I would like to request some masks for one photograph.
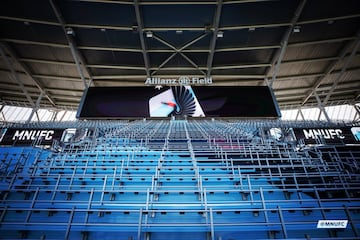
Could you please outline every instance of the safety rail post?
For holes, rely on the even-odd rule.
[[[123,159],[125,158],[121,159],[121,165],[119,177],[120,181],[122,180],[124,167],[125,163],[125,159]]]
[[[351,227],[354,233],[355,238],[356,237],[359,237],[360,235],[356,226],[353,219],[352,218],[348,208],[346,205],[343,205],[343,207],[345,211],[347,218],[349,221]]]
[[[73,220],[75,209],[77,207],[73,206],[73,208],[71,210],[69,218],[67,225],[66,233],[65,234],[65,238],[66,240],[69,239],[70,232],[71,228],[71,225]]]
[[[12,189],[16,178],[17,178],[17,176],[15,173],[11,178],[10,182],[8,186],[8,190]]]
[[[84,221],[86,225],[87,221],[88,223],[89,214],[90,208],[91,210],[92,201],[94,193],[94,188],[91,188],[91,189],[88,202],[87,209]]]
[[[301,192],[303,191],[300,191],[299,185],[297,180],[296,175],[295,173],[291,174],[293,175],[293,179],[296,187],[298,197],[300,201],[299,202],[301,205],[302,201],[302,197]]]
[[[238,165],[237,168],[239,177],[240,189],[243,190],[242,175],[240,167],[240,165]]]
[[[26,223],[29,222],[32,212],[32,210],[34,207],[36,199],[38,195],[39,189],[39,187],[37,187],[31,203],[30,208],[28,211],[28,213],[25,221]]]
[[[214,228],[213,213],[212,208],[209,209],[210,221],[210,228],[211,240],[215,240],[214,232]]]
[[[321,199],[316,186],[313,187],[315,193],[316,199],[322,215],[324,220],[326,220],[327,219],[325,211],[323,206],[322,205]],[[336,237],[336,235],[334,235],[334,233],[333,229],[328,229],[329,236],[332,237]]]
[[[231,168],[232,176],[236,175],[235,174],[234,166],[233,159],[234,158],[230,158]]]
[[[61,174],[58,174],[58,176],[56,184],[54,189],[53,192],[51,200],[53,202],[55,199],[58,189],[61,177]]]
[[[69,188],[70,190],[73,188],[72,184],[73,186],[73,182],[75,177],[77,166],[74,166],[74,168],[69,184]]]
[[[345,192],[347,198],[351,198],[351,197],[348,191],[348,188],[350,188],[349,184],[345,184],[343,177],[343,175],[339,172],[338,171],[338,176],[339,180],[341,183],[343,188],[342,188]]]
[[[147,212],[148,213],[150,201],[150,194],[151,196],[150,191],[150,190],[151,189],[147,188],[147,192],[146,199],[145,209]],[[145,217],[145,224],[147,224],[148,214],[146,214]]]
[[[253,192],[251,184],[250,176],[251,175],[247,174],[247,180],[249,188],[248,187],[249,191],[251,204],[252,206],[254,203]]]
[[[266,207],[265,199],[263,191],[263,189],[264,188],[260,187],[260,195],[263,209],[266,223],[270,222],[269,221]]]
[[[207,199],[207,195],[206,192],[207,192],[206,188],[203,189],[204,197],[204,208],[206,215],[205,215],[206,217],[205,222],[206,220],[206,224],[208,224],[208,213],[207,215],[208,211]]]
[[[137,235],[137,240],[141,240],[142,226],[142,221],[143,209],[141,208],[140,207],[139,214],[138,228]]]
[[[283,233],[285,239],[288,238],[286,227],[284,220],[284,219],[281,208],[278,204],[277,209],[278,207],[278,212],[281,225]]]
[[[111,185],[111,190],[115,190],[115,182],[116,178],[117,166],[114,166],[114,171],[113,175],[112,179],[113,177]]]
[[[2,210],[0,217],[0,223],[2,223],[5,216],[8,208],[10,206],[6,205]]]
[[[106,188],[107,179],[108,175],[105,175],[104,178],[104,180],[101,193],[101,197],[100,199],[101,205],[103,205],[104,197],[105,192]]]

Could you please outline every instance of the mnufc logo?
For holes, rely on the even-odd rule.
[[[317,228],[346,228],[348,223],[348,220],[318,220]]]
[[[345,137],[341,129],[303,129],[303,132],[306,139],[337,139],[335,138],[341,139],[345,139]]]
[[[52,140],[54,132],[53,130],[16,130],[12,138],[12,140],[23,140],[21,141],[28,140],[32,140],[41,139],[48,140]]]

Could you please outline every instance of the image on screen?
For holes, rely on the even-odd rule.
[[[179,115],[181,116],[200,117],[204,117],[205,115],[191,87],[189,86],[175,86],[151,98],[149,101],[150,117],[167,117]]]

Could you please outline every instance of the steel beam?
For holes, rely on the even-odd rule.
[[[276,81],[290,81],[295,79],[304,78],[310,78],[321,77],[325,75],[324,73],[316,73],[312,74],[306,74],[290,75],[278,77]],[[56,80],[76,82],[80,82],[82,80],[76,77],[66,76],[45,75],[43,74],[33,74],[33,77],[40,78]],[[246,78],[253,79],[257,79],[261,78],[263,79],[266,77],[263,75],[230,75],[218,75],[212,76],[221,79],[229,79],[237,78],[241,79]],[[121,75],[107,75],[101,76],[101,75],[92,77],[95,79],[102,79],[106,78],[108,79],[113,77],[117,79],[132,79],[143,78],[147,75],[139,75],[127,75],[129,76]],[[346,72],[356,71],[360,70],[360,68],[349,68]],[[213,69],[232,69],[232,66],[224,68],[220,66]],[[241,68],[248,67],[245,65],[241,65],[235,66],[233,68]],[[11,72],[4,69],[0,69],[0,72],[9,73]],[[179,69],[175,68],[179,70],[185,71],[193,69],[187,68]],[[339,72],[337,69],[330,74],[335,74]],[[169,76],[170,77],[175,75],[161,75],[161,77],[165,77]],[[27,73],[16,71],[17,74],[25,74]],[[249,67],[262,67],[258,65],[252,66],[250,65]],[[198,69],[205,70],[203,66]],[[156,70],[156,68],[152,68],[150,69]],[[175,69],[169,68],[171,71]],[[48,90],[45,87],[44,90]],[[313,87],[307,87],[312,88]]]
[[[355,104],[353,106],[356,112],[355,116],[354,117],[354,121],[360,120],[360,106]]]
[[[195,68],[205,75],[205,71],[204,73],[197,64],[196,64],[189,58],[184,54],[181,52],[183,51],[187,48],[200,40],[206,36],[207,36],[207,33],[205,33],[201,35],[192,40],[181,47],[179,49],[174,46],[168,42],[154,34],[153,33],[153,38],[162,43],[170,48],[175,52],[171,55],[156,68],[157,69],[153,71],[152,74],[154,74],[164,66],[174,57],[179,53],[183,58],[187,61]]]
[[[55,122],[57,114],[58,114],[58,111],[53,111],[52,113],[51,120],[49,121]]]
[[[28,44],[33,45],[46,46],[58,48],[69,48],[69,45],[56,43],[44,42],[21,39],[6,38],[2,38],[1,41],[14,43],[21,44]],[[325,39],[313,41],[300,42],[296,43],[289,43],[287,47],[295,47],[313,45],[317,44],[342,42],[349,41],[356,39],[355,37],[345,37],[343,38]],[[272,49],[282,48],[280,45],[261,45],[259,46],[233,47],[231,48],[219,48],[215,49],[215,52],[222,52],[241,51],[257,50]],[[142,51],[141,49],[129,48],[109,47],[95,46],[77,46],[77,49],[82,50],[108,51],[130,52],[141,53]],[[172,50],[166,49],[154,49],[152,50],[147,50],[148,53],[161,53],[172,52]],[[193,49],[185,50],[184,48],[183,52],[197,52],[208,53],[210,49],[197,49],[191,50]],[[204,29],[201,30],[204,31]]]
[[[116,81],[118,79],[143,79],[144,77],[144,75],[133,75],[129,76],[119,75],[96,75],[98,76],[94,76],[94,80],[102,80],[100,79],[107,80],[112,80]],[[215,75],[211,76],[214,78],[224,79],[264,79],[264,75],[238,75],[234,74],[236,75]],[[157,77],[164,78],[169,78],[178,77],[178,75],[176,74],[173,74],[169,75],[157,75]],[[193,75],[191,76],[198,77],[204,77],[201,75]]]
[[[197,5],[214,5],[218,2],[214,0],[215,1],[159,1],[149,1],[139,3],[142,5],[182,5],[186,4]],[[76,1],[91,2],[100,3],[119,4],[126,5],[133,4],[132,2],[113,0],[73,0]],[[240,4],[245,3],[260,2],[275,1],[273,0],[233,0],[226,3],[231,4]]]
[[[9,69],[11,73],[11,75],[20,87],[22,91],[25,95],[25,96],[31,105],[33,106],[35,105],[34,102],[29,93],[20,79],[13,66],[10,62],[4,50],[2,45],[0,45],[0,53],[4,61]]]
[[[285,81],[297,79],[302,78],[320,78],[322,79],[333,74],[340,72],[340,70],[334,70],[330,72],[328,72],[328,71],[324,73],[325,72],[317,73],[306,74],[290,75],[282,76],[277,78],[277,81]],[[347,70],[347,72],[356,71],[360,70],[359,66],[354,68],[351,68]],[[317,85],[316,89],[320,87],[321,83],[320,85],[317,81]],[[314,88],[314,84],[311,88],[312,91]],[[311,97],[311,94],[310,96],[307,97]]]
[[[149,77],[151,76],[150,68],[150,64],[146,46],[144,36],[143,28],[143,24],[140,11],[139,2],[138,0],[134,0],[134,5],[136,17],[137,25],[140,41],[142,52],[143,57],[146,71],[146,76]]]
[[[331,62],[326,69],[326,70],[323,75],[317,79],[313,85],[312,89],[309,92],[305,97],[303,100],[301,105],[304,105],[313,94],[314,94],[321,84],[323,80],[327,78],[334,70],[337,64],[345,57],[347,53],[353,45],[354,42],[349,42],[346,46],[342,48],[338,56],[338,60]],[[356,34],[355,39],[358,39],[360,35],[360,29],[359,29]]]
[[[5,104],[1,103],[2,104],[0,110],[1,115],[3,119],[3,121],[7,122],[5,121],[7,121],[4,113],[3,112],[4,107],[5,109]]]
[[[2,48],[6,49],[7,51],[15,62],[19,65],[20,65],[24,72],[35,84],[40,91],[40,92],[44,92],[45,96],[48,100],[53,106],[56,106],[55,102],[48,94],[44,89],[41,82],[38,80],[36,78],[31,72],[28,66],[19,60],[19,58],[16,52],[5,42],[1,42],[0,44]]]
[[[318,108],[320,109],[320,113],[319,118],[321,115],[321,113],[322,111],[325,117],[328,122],[331,122],[331,120],[328,115],[325,108],[322,103],[320,99],[320,98],[316,92],[314,92],[315,97],[318,104]]]
[[[205,76],[206,74],[203,70],[199,69],[201,68],[187,56],[183,53],[182,52],[178,53],[186,60],[196,69],[199,71]]]
[[[65,110],[59,121],[61,122],[67,113]]]
[[[243,64],[233,65],[213,66],[212,69],[215,70],[234,69],[249,68],[253,68],[270,67],[272,63],[258,63],[256,64]],[[333,57],[327,57],[317,58],[301,59],[282,61],[283,64],[312,63],[317,62],[332,61],[337,60],[340,58],[337,56]],[[50,60],[42,59],[24,58],[20,58],[19,61],[25,62],[36,63],[51,64],[56,65],[71,66],[75,66],[75,62],[70,62]],[[89,64],[85,65],[89,68],[105,68],[103,69],[110,68],[116,69],[133,70],[144,70],[145,72],[145,67],[130,66],[112,65]],[[176,69],[166,68],[168,70],[190,70],[194,68],[185,68],[177,67]],[[206,66],[198,67],[202,70],[206,70]],[[187,52],[191,50],[184,49],[182,52]],[[360,54],[357,53],[355,56],[358,57]],[[150,68],[150,70],[154,70],[157,68]],[[346,59],[349,56],[345,56]],[[207,52],[209,51],[204,51]]]
[[[30,114],[28,119],[27,119],[26,123],[29,123],[33,117],[33,116],[36,112],[37,115],[37,111],[40,105],[41,99],[42,101],[43,93],[44,92],[41,92],[37,100],[35,105],[33,106],[31,114]],[[37,116],[39,121],[40,121],[39,118],[38,114]]]
[[[78,104],[79,103],[75,103],[71,105],[69,104],[63,104],[59,102],[59,104],[57,104],[55,108],[54,106],[47,104],[41,104],[41,107],[48,109],[54,109],[52,110],[60,109],[65,110],[76,111]],[[25,103],[23,99],[4,99],[4,97],[1,101],[1,104],[10,105],[8,106],[26,107],[33,107],[26,101]]]
[[[302,120],[305,120],[305,118],[302,112],[302,111],[301,107],[299,107],[296,117],[296,121],[298,118],[298,116],[301,116]]]
[[[335,43],[342,42],[351,41],[356,39],[356,37],[343,37],[341,38],[323,39],[310,41],[302,42],[289,43],[288,46],[289,47],[299,47],[311,45],[324,44]]]
[[[213,60],[215,52],[216,44],[218,36],[220,21],[223,3],[223,1],[221,0],[219,0],[217,4],[216,13],[215,11],[213,26],[213,34],[210,45],[210,50],[207,61],[207,70],[206,77],[210,77],[212,70],[211,68],[213,64]]]
[[[338,84],[342,79],[348,67],[352,61],[360,45],[360,34],[359,32],[359,36],[352,51],[350,55],[351,56],[347,58],[344,64],[333,83],[323,102],[324,105],[326,105],[329,99],[333,93]]]
[[[67,32],[67,27],[64,19],[62,15],[60,10],[55,3],[54,0],[49,0],[51,6],[59,22],[60,23],[65,35],[71,51],[74,61],[75,61],[78,72],[83,82],[85,89],[87,89],[90,85],[92,81],[92,77],[90,73],[86,68],[84,60],[77,48],[77,45],[73,38],[72,34]],[[90,84],[87,83],[81,67],[80,62],[82,63],[88,74],[90,78]],[[73,31],[72,28],[71,31]]]
[[[306,0],[302,0],[299,4],[291,21],[291,24],[286,31],[281,41],[281,48],[277,50],[271,63],[272,66],[276,63],[274,72],[271,79],[268,83],[271,88],[272,86],[275,81],[280,68],[280,66],[286,50],[290,36],[293,31],[294,27],[300,16],[306,3]],[[272,68],[271,66],[266,73],[266,77],[270,72]]]
[[[88,24],[68,23],[67,26],[69,27],[89,29],[99,29],[116,30],[131,31],[133,27],[127,26],[101,25],[97,24]],[[269,28],[289,26],[292,24],[289,22],[284,22],[282,23],[254,24],[250,25],[228,26],[219,28],[219,30],[237,30],[253,28]],[[296,24],[301,25],[319,23],[333,21],[343,20],[355,18],[359,18],[360,14],[352,14],[348,15],[314,19],[301,21]],[[7,20],[40,24],[54,26],[62,26],[57,22],[27,18],[7,16],[1,15],[0,19]],[[143,28],[143,31],[174,31],[178,30],[195,31],[204,31],[203,27],[153,27],[149,28]],[[224,1],[222,5],[230,4],[234,1]],[[192,1],[190,2],[181,2],[187,5],[193,3]],[[143,5],[147,2],[140,2],[139,5]],[[218,1],[214,1],[213,4],[216,5]],[[245,0],[241,2],[246,2]]]

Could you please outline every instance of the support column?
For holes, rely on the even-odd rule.
[[[5,116],[3,112],[3,110],[5,106],[6,105],[2,105],[0,109],[1,116],[2,116],[4,121],[6,122],[6,120]]]
[[[42,91],[38,98],[34,107],[33,108],[31,113],[27,121],[25,122],[28,123],[29,123],[33,117],[33,116],[36,112],[37,115],[37,111],[38,109],[43,96],[44,95]],[[37,116],[38,120],[40,121],[38,114]]]
[[[360,120],[360,106],[359,106],[355,104],[353,106],[356,112],[355,116],[354,117],[354,121]]]
[[[297,115],[295,120],[298,120],[298,117],[301,116],[302,120],[305,120],[305,118],[302,112],[301,106],[298,110]]]
[[[315,90],[314,95],[317,101],[319,109],[320,109],[320,115],[321,117],[321,112],[323,112],[325,117],[328,122],[331,122],[331,120],[328,115],[318,95],[316,91]]]
[[[60,112],[57,110],[56,109],[53,113],[53,115],[51,119],[51,121],[55,122],[58,114]]]

